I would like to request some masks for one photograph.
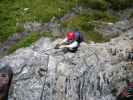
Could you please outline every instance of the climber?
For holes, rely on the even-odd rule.
[[[80,44],[83,40],[83,37],[82,37],[80,32],[76,31],[78,32],[68,32],[67,35],[64,40],[63,40],[58,44],[57,44],[56,48],[64,49],[62,50],[66,52],[68,51],[72,52],[76,52]]]

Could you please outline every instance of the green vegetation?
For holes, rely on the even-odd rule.
[[[101,10],[106,10],[108,6],[108,3],[104,0],[79,0],[79,5],[81,5],[86,8],[89,8]]]
[[[105,39],[102,35],[95,31],[90,31],[86,32],[86,37],[89,43],[89,40],[92,40],[96,42],[104,42],[109,41],[109,38],[106,37]]]
[[[117,17],[115,17],[111,15],[110,16],[107,12],[101,11],[89,11],[91,12],[87,13],[84,12],[68,20],[63,23],[63,26],[68,28],[73,29],[77,28],[81,30],[79,31],[82,31],[87,39],[90,40],[92,40],[96,42],[101,42],[109,40],[105,38],[103,38],[103,36],[99,34],[99,33],[95,31],[95,27],[97,26],[97,22],[96,24],[97,20],[99,23],[100,21],[103,22],[103,21],[106,22],[114,22],[118,20]]]
[[[44,36],[45,37],[52,37],[52,34],[50,33],[32,33],[30,34],[25,38],[20,41],[15,45],[8,50],[8,53],[11,53],[17,49],[22,47],[26,47],[30,45],[36,41],[40,38]]]
[[[13,2],[5,0],[1,0],[0,3],[0,43],[3,42],[11,35],[16,31],[16,26],[15,28],[16,22],[16,20],[14,14],[13,14],[15,9],[13,8],[15,7],[10,6],[14,4]],[[10,10],[13,10],[13,12],[10,12]]]
[[[133,0],[79,0],[79,6],[81,4],[83,7],[95,9],[102,10],[107,10],[108,8],[112,9],[111,8],[114,10],[121,10],[131,7],[133,7]]]
[[[133,12],[132,12],[129,17],[131,20],[133,17]]]
[[[16,1],[16,5],[19,5],[20,9],[19,9],[21,13],[20,13],[21,15],[19,19],[21,19],[19,20],[23,22],[28,21],[37,21],[46,22],[50,20],[53,16],[57,17],[62,16],[75,5],[76,0],[66,0],[68,1],[60,0],[18,0],[20,1],[16,0],[14,1]]]
[[[131,7],[133,7],[133,0],[106,0],[111,6],[114,10],[121,10]]]
[[[17,29],[16,24],[17,23],[22,23],[30,21],[34,21],[45,22],[49,21],[53,16],[57,17],[62,16],[76,4],[76,0],[66,0],[68,1],[62,0],[1,0],[0,3],[0,36],[0,43],[4,42],[7,38],[16,32],[23,31],[23,28],[17,27],[20,29]]]

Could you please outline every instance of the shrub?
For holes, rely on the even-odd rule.
[[[105,0],[110,3],[111,7],[115,10],[121,10],[131,7],[133,7],[133,0]]]
[[[102,10],[106,10],[108,5],[107,6],[107,2],[104,0],[79,0],[79,6],[80,4],[84,7],[95,9]]]

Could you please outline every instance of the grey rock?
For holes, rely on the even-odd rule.
[[[119,92],[121,88],[121,84],[123,87],[126,83],[126,80],[133,80],[133,75],[132,70],[128,70],[127,67],[126,62],[122,60],[112,64],[112,55],[108,52],[108,48],[112,46],[119,47],[118,44],[113,44],[113,42],[100,44],[91,44],[89,45],[85,43],[81,43],[80,47],[76,53],[71,53],[69,52],[64,54],[61,49],[54,49],[54,46],[61,40],[52,41],[47,38],[42,38],[33,45],[29,47],[20,49],[12,54],[1,59],[0,62],[11,66],[14,72],[14,76],[12,84],[10,91],[9,100],[115,100],[115,96],[112,94],[112,90],[115,89]],[[115,95],[119,94],[116,91]],[[120,39],[116,40],[120,41]],[[116,55],[116,57],[120,57]]]
[[[119,21],[115,23],[104,23],[98,24],[98,28],[97,26],[96,31],[97,31],[103,35],[105,37],[111,37],[109,38],[117,37],[124,34],[127,34],[127,38],[128,37],[132,38],[133,36],[133,23],[132,25],[133,20],[121,20],[123,21]]]

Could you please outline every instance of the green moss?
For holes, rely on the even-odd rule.
[[[12,53],[14,51],[19,48],[26,47],[30,45],[36,41],[43,36],[46,37],[52,37],[52,34],[50,33],[45,32],[47,33],[30,33],[28,36],[21,40],[15,45],[8,50],[8,53]]]

